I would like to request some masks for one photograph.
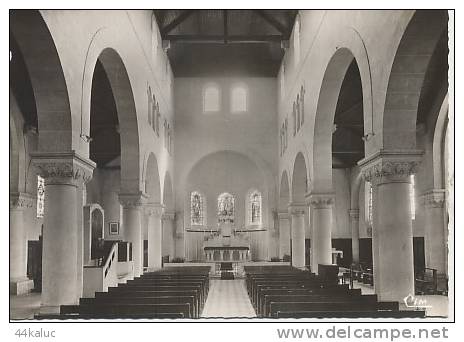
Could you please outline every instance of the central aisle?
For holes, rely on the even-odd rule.
[[[256,316],[255,312],[248,296],[245,285],[245,280],[241,279],[227,280],[212,279],[210,282],[210,288],[206,302],[203,310],[202,317],[222,317],[226,318],[243,317],[247,317],[251,318]]]

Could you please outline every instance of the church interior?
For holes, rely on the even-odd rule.
[[[452,294],[449,235],[454,232],[454,124],[448,95],[449,12],[440,10],[10,10],[9,147],[9,257],[10,320],[102,319],[311,318],[449,318],[448,294]]]

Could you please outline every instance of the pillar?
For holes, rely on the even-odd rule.
[[[289,205],[289,213],[291,216],[291,229],[292,251],[292,266],[298,268],[305,268],[305,234],[304,221],[305,207],[300,205]]]
[[[313,192],[308,196],[308,200],[311,207],[311,213],[313,228],[312,226],[311,248],[312,254],[311,263],[312,261],[311,268],[312,272],[318,273],[318,264],[328,265],[332,264],[332,244],[331,240],[332,224],[332,219],[333,215],[332,210],[334,202],[334,193],[317,193]]]
[[[350,224],[352,243],[352,263],[355,264],[359,264],[359,209],[349,209]]]
[[[363,175],[366,181],[371,182],[374,194],[373,211],[374,218],[373,223],[374,284],[375,291],[380,301],[402,301],[407,295],[414,295],[413,235],[411,210],[409,194],[410,182],[410,175],[414,173],[417,167],[420,155],[416,152],[402,154],[390,152],[381,152],[373,157],[361,161]]]
[[[49,153],[33,153],[33,161],[39,173],[45,180],[45,204],[43,238],[42,271],[42,312],[55,312],[59,309],[59,305],[68,304],[77,304],[82,290],[79,286],[78,272],[82,272],[77,261],[82,252],[77,249],[82,248],[79,238],[82,231],[78,225],[80,221],[78,216],[82,213],[77,198],[79,193],[78,189],[82,189],[82,182],[90,181],[95,164],[91,161],[84,159],[74,152],[64,153],[51,152]]]
[[[134,271],[134,277],[140,276],[143,272],[143,264],[142,219],[142,212],[145,196],[142,192],[138,192],[134,193],[119,193],[119,200],[122,206],[123,215],[122,222],[122,227],[124,235],[124,239],[132,244],[132,256]]]
[[[145,206],[148,217],[148,269],[151,271],[155,270],[159,270],[162,266],[162,243],[163,239],[162,228],[163,206],[159,204],[149,204]]]
[[[445,190],[441,189],[433,189],[424,193],[423,197],[425,213],[425,247],[426,267],[436,269],[438,274],[447,274],[447,269],[446,265],[447,259],[447,246],[448,230],[446,224],[445,205]]]
[[[175,252],[175,230],[174,232],[175,226],[174,227],[175,219],[175,213],[171,211],[167,211],[162,214],[163,237],[163,251],[162,255],[169,255],[170,259],[174,258]]]
[[[279,228],[279,258],[281,259],[286,255],[290,255],[290,223],[289,216],[288,212],[279,212],[278,214]]]
[[[27,279],[27,236],[25,228],[24,215],[24,209],[33,208],[33,198],[30,194],[24,193],[10,193],[10,278],[10,294],[19,295],[30,292],[34,286],[33,280]]]
[[[220,250],[220,261],[224,261],[224,250]]]

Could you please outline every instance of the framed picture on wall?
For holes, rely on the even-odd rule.
[[[109,222],[109,234],[112,235],[118,235],[119,233],[119,222]]]

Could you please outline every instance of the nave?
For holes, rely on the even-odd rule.
[[[244,267],[293,267],[292,271],[264,279],[265,285],[288,276],[298,286],[317,286],[320,266],[336,266],[341,274],[350,273],[354,285],[365,287],[374,302],[394,302],[400,310],[404,298],[430,296],[430,302],[446,303],[454,295],[450,237],[454,232],[454,127],[453,96],[448,93],[449,13],[445,10],[344,11],[304,10],[146,10],[135,11],[49,10],[10,11],[10,272],[11,318],[58,315],[62,309],[73,316],[107,314],[117,293],[138,294],[125,316],[151,298],[145,309],[157,316],[192,318],[251,314],[240,278],[250,276]],[[233,281],[216,279],[224,262],[235,272]],[[191,275],[187,269],[196,266],[212,268],[208,274]],[[215,33],[233,27],[241,31],[222,36]],[[250,300],[256,316],[262,315],[255,299]],[[360,295],[354,287],[342,295]],[[444,308],[438,316],[450,318]],[[158,284],[170,288],[161,293]]]

